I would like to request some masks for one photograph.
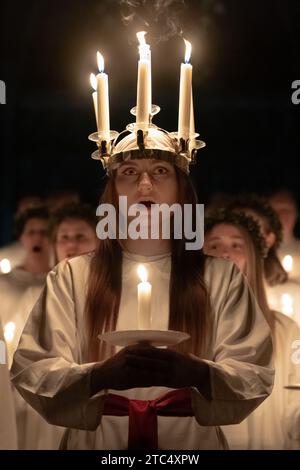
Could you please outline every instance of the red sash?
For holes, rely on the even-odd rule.
[[[122,396],[114,394],[108,394],[105,401],[103,415],[121,416],[129,416],[128,445],[128,449],[158,449],[157,416],[176,416],[180,417],[195,416],[191,404],[191,393],[189,388],[185,388],[172,391],[154,400],[132,400]]]

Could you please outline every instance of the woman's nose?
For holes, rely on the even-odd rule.
[[[152,189],[152,185],[151,178],[150,178],[148,173],[147,172],[143,172],[145,173],[142,173],[140,178],[138,186],[140,190],[144,190],[148,191]]]
[[[221,248],[220,253],[220,257],[225,258],[223,259],[228,259],[229,261],[230,257],[230,253],[229,251],[226,247],[222,247],[224,248]]]

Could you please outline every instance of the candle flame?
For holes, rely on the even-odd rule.
[[[146,46],[145,36],[146,32],[145,31],[141,31],[141,32],[136,33],[136,35],[138,39],[140,46]]]
[[[190,42],[184,39],[185,45],[186,45],[185,58],[185,63],[189,63],[191,56],[192,46]]]
[[[91,73],[90,76],[90,80],[91,86],[95,89],[93,90],[97,91],[97,81],[96,77],[94,73]]]
[[[97,54],[97,58],[98,68],[100,73],[104,72],[104,58],[100,52],[98,50]]]
[[[5,339],[8,343],[12,341],[14,337],[15,333],[16,326],[14,322],[8,322],[4,327],[4,335]]]
[[[145,265],[139,265],[137,269],[138,274],[142,282],[147,282],[147,277],[148,279],[147,272],[147,271],[145,267],[143,266]]]
[[[289,274],[293,269],[293,259],[291,255],[287,255],[283,257],[282,263],[284,268]]]

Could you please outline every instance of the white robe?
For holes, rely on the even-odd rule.
[[[14,322],[15,328],[13,337],[7,342],[8,352],[8,366],[11,366],[13,355],[16,349],[24,327],[27,321],[28,317],[42,290],[46,279],[46,274],[35,275],[18,267],[13,269],[9,274],[0,275],[1,316],[4,328],[10,322]],[[51,426],[30,406],[24,400],[20,395],[17,390],[13,389],[13,394],[17,425],[18,443],[18,448],[23,450],[36,449],[57,449],[62,435],[62,429]]]
[[[31,310],[39,296],[45,283],[46,278],[46,274],[35,275],[19,267],[13,269],[10,273],[0,275],[1,317],[4,331],[5,331],[7,323],[13,322],[15,326],[14,335],[8,342],[7,347],[8,345],[9,368],[11,365],[13,355],[17,347],[22,332]]]
[[[274,387],[270,397],[269,397],[246,419],[242,423],[232,426],[224,426],[222,429],[226,436],[230,448],[237,450],[241,449],[260,450],[281,450],[296,449],[300,450],[300,390],[293,390],[285,389],[284,386],[300,383],[300,364],[295,364],[292,359],[294,350],[292,347],[294,340],[300,340],[300,331],[297,325],[294,321],[278,312],[273,312],[275,321],[274,326],[274,352],[275,378]]]
[[[26,252],[22,245],[19,241],[14,241],[9,244],[4,246],[0,248],[0,262],[4,259],[8,259],[10,264],[10,268],[13,269],[18,266],[22,265],[24,261],[26,256]]]
[[[65,442],[68,449],[126,449],[128,438],[128,417],[101,416],[106,390],[90,397],[90,378],[94,363],[86,363],[83,346],[85,337],[84,312],[85,301],[91,255],[83,255],[62,262],[49,274],[44,292],[32,312],[22,336],[12,369],[13,381],[24,397],[50,422],[72,428]],[[223,260],[209,259],[206,264],[205,279],[211,297],[213,329],[211,345],[204,358],[209,366],[212,395],[211,401],[204,398],[196,388],[191,388],[194,417],[158,417],[158,441],[160,449],[222,449],[217,425],[239,422],[266,398],[272,389],[273,371],[270,367],[272,348],[269,328],[243,276],[232,263]],[[152,257],[148,258],[125,254],[123,261],[122,293],[117,330],[137,329],[137,275],[136,270],[138,263],[143,262],[149,274],[149,281],[152,285],[152,329],[167,329],[169,314],[169,285],[171,261],[169,256]],[[162,387],[151,387],[112,392],[129,398],[142,399],[155,399],[171,389]]]
[[[7,355],[2,326],[0,320],[0,450],[13,450],[17,449],[17,438],[16,421],[13,398],[12,395],[12,386],[10,381],[7,363]]]

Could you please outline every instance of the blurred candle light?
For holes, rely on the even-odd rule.
[[[104,71],[104,58],[100,52],[97,52],[97,60],[99,72],[96,77],[97,83],[97,115],[98,129],[98,133],[102,141],[103,140],[110,141],[110,127],[109,104],[109,98],[108,75]]]
[[[293,299],[291,295],[287,293],[283,293],[281,297],[281,312],[288,316],[292,316],[294,312],[293,303]]]
[[[293,269],[293,257],[291,255],[287,255],[283,258],[282,262],[284,269],[289,273],[291,273]]]
[[[150,45],[146,43],[145,38],[146,32],[142,31],[137,33],[137,37],[139,42],[139,54],[138,69],[137,92],[136,117],[136,122],[139,127],[143,129],[147,127],[149,123],[150,116],[152,104],[152,95],[151,72],[151,54]]]
[[[3,274],[6,274],[10,272],[11,270],[11,265],[10,261],[6,258],[3,258],[0,262],[0,269]]]
[[[8,344],[12,342],[14,338],[16,327],[15,323],[13,322],[8,322],[4,327],[4,335],[5,339]]]
[[[15,351],[16,347],[16,339],[14,342],[16,331],[16,326],[14,322],[10,321],[10,322],[6,323],[3,330],[4,336],[6,343],[7,347],[8,367],[10,368],[12,363],[13,355]]]
[[[189,63],[191,55],[191,51],[192,47],[190,42],[184,39],[186,47],[185,56],[185,63],[181,63],[180,80],[179,103],[178,128],[178,138],[188,139],[190,135],[191,115],[192,89],[192,65]]]
[[[138,328],[142,330],[146,330],[151,328],[151,294],[152,288],[151,284],[147,280],[147,270],[143,265],[139,265],[137,270],[141,281],[138,285]]]

